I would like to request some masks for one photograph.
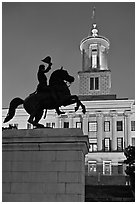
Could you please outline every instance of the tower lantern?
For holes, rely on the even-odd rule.
[[[107,60],[108,56],[108,52],[110,44],[109,40],[108,39],[104,37],[99,35],[99,31],[95,22],[95,7],[93,10],[93,21],[90,36],[87,37],[83,39],[80,43],[80,49],[82,57],[82,71],[78,72],[80,81],[79,88],[79,94],[82,95],[101,95],[108,94],[110,93],[111,83],[111,75],[110,70],[108,67],[108,62]]]

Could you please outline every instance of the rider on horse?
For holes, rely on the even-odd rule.
[[[36,92],[39,93],[50,93],[51,96],[56,105],[56,111],[58,115],[66,113],[61,111],[60,112],[58,102],[58,98],[55,91],[50,87],[47,84],[47,78],[45,74],[46,73],[50,70],[52,65],[51,60],[51,58],[49,56],[47,57],[43,60],[42,61],[48,64],[47,70],[46,68],[45,70],[45,65],[43,64],[40,65],[39,68],[37,75],[37,76],[39,83],[37,87],[37,88]]]

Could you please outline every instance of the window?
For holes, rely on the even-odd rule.
[[[97,132],[97,121],[92,121],[88,123],[88,128],[89,132]]]
[[[122,162],[118,162],[118,174],[123,174],[123,166]]]
[[[64,128],[69,128],[69,122],[64,122]]]
[[[110,151],[110,138],[105,138],[104,141],[104,150],[105,152]]]
[[[90,80],[90,90],[99,90],[99,77],[91,77]]]
[[[76,128],[78,128],[82,129],[82,122],[76,122]]]
[[[117,138],[117,151],[123,151],[123,138]]]
[[[104,130],[105,132],[109,132],[110,130],[110,121],[104,121]]]
[[[95,45],[92,45],[92,68],[97,68],[97,44],[93,44]]]
[[[52,128],[55,128],[55,123],[52,123]]]
[[[97,56],[96,52],[93,52],[92,55],[92,68],[97,68]]]
[[[46,123],[46,127],[50,127],[51,124],[50,123]]]
[[[95,77],[95,90],[98,90],[99,88],[99,78],[97,77]]]
[[[132,146],[136,147],[135,146],[135,138],[132,138]]]
[[[117,121],[117,131],[123,131],[123,121]]]
[[[90,78],[90,90],[94,90],[94,78]]]
[[[111,175],[111,161],[103,161],[103,174],[106,175]]]
[[[131,131],[135,131],[135,121],[131,121]]]
[[[90,147],[89,151],[92,152],[98,151],[97,150],[97,143],[90,143]]]
[[[89,161],[88,164],[88,172],[91,176],[92,175],[96,174],[97,169],[96,165],[96,161]]]

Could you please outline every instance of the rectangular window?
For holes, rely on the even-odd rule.
[[[90,90],[99,90],[99,77],[91,77],[90,80]]]
[[[106,132],[110,132],[110,121],[104,121],[104,131]]]
[[[105,138],[104,141],[104,150],[105,152],[110,151],[110,138]]]
[[[97,68],[97,52],[92,52],[92,68]]]
[[[117,131],[123,131],[123,121],[117,121]]]
[[[64,128],[69,128],[69,122],[64,122]]]
[[[123,174],[123,164],[120,162],[118,162],[118,174]]]
[[[106,175],[111,175],[111,161],[103,161],[103,174]]]
[[[97,143],[90,143],[90,147],[89,151],[92,152],[96,152],[97,150]]]
[[[135,146],[135,138],[132,137],[132,146],[136,147]]]
[[[78,128],[82,129],[82,122],[76,122],[76,128]]]
[[[90,90],[94,90],[94,78],[90,78]]]
[[[50,123],[46,123],[46,127],[50,127],[51,124]]]
[[[135,131],[135,121],[131,121],[131,131]]]
[[[55,123],[52,123],[52,128],[55,128]]]
[[[95,77],[95,90],[98,90],[99,88],[99,78],[97,77]]]
[[[123,151],[123,138],[117,138],[117,151]]]
[[[96,163],[96,161],[89,161],[88,164],[88,174],[92,175],[96,174],[97,170]]]
[[[88,123],[88,131],[91,132],[97,132],[97,121],[92,121]]]

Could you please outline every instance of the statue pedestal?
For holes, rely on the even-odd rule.
[[[83,135],[82,131],[79,129],[48,129],[43,129],[21,130],[3,130],[3,144],[2,151],[3,149],[2,157],[3,155],[2,166],[3,170],[2,177],[2,191],[3,189],[2,200],[4,202],[84,202],[85,198],[85,161],[84,157],[88,152],[89,146],[88,137]]]

